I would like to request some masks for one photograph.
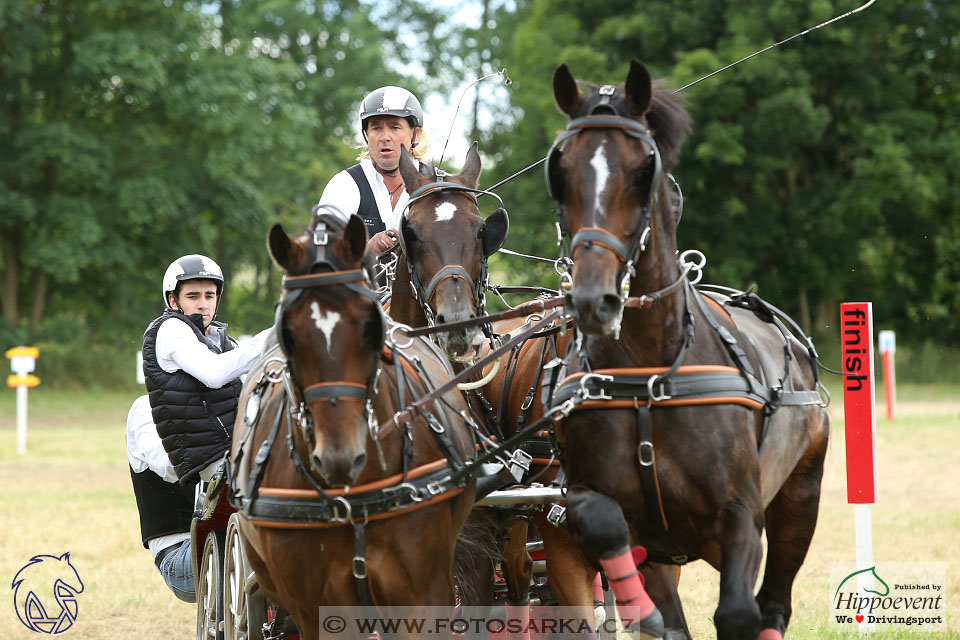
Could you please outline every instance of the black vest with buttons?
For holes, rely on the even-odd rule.
[[[224,331],[223,349],[218,348],[201,332],[202,321],[198,313],[188,317],[181,313],[168,311],[151,323],[144,334],[143,351],[143,368],[153,416],[158,433],[182,484],[188,486],[198,481],[201,470],[223,457],[229,448],[242,384],[238,378],[217,389],[211,389],[183,370],[170,374],[158,365],[156,353],[157,334],[162,323],[168,321],[185,322],[193,330],[199,341],[215,353],[232,350],[236,343],[225,334],[225,325],[218,322],[212,323]]]

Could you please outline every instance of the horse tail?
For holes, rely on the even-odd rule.
[[[493,585],[495,568],[500,559],[502,553],[499,542],[499,519],[495,509],[479,507],[472,510],[457,538],[454,561],[454,574],[461,606],[483,606],[491,604],[493,599]]]

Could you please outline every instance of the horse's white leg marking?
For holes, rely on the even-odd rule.
[[[318,303],[315,301],[311,303],[312,316],[311,317],[315,322],[317,328],[322,331],[326,339],[328,354],[331,349],[331,337],[333,329],[339,321],[341,317],[339,313],[332,311],[325,314],[320,310]]]
[[[596,188],[594,208],[595,214],[601,212],[602,196],[609,178],[610,174],[604,148],[605,141],[598,146],[590,163],[595,172],[596,177],[595,180]]]
[[[456,210],[456,206],[448,202],[444,202],[436,206],[435,210],[436,216],[436,220],[440,222],[451,220]]]

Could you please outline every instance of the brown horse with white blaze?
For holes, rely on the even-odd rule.
[[[475,142],[467,151],[462,172],[431,180],[417,171],[405,148],[401,150],[400,171],[411,199],[401,223],[400,238],[401,251],[392,290],[390,316],[413,327],[437,326],[474,318],[483,313],[483,288],[486,278],[486,259],[503,245],[509,229],[509,220],[505,209],[499,208],[485,218],[481,216],[477,203],[478,194],[485,193],[477,188],[482,164]],[[438,345],[454,360],[469,361],[483,339],[478,325],[437,334]]]
[[[444,394],[431,409],[380,438],[376,429],[406,408],[413,397],[421,397],[454,375],[445,357],[428,341],[406,337],[402,329],[385,317],[370,284],[371,259],[363,259],[367,236],[362,220],[354,215],[347,223],[319,214],[308,232],[299,238],[288,236],[278,224],[269,231],[269,253],[284,272],[284,294],[277,312],[277,343],[250,372],[243,391],[230,461],[232,500],[241,515],[240,527],[248,559],[266,596],[292,614],[304,638],[320,638],[318,606],[450,606],[454,605],[453,560],[457,536],[473,504],[474,482],[467,478],[449,485],[452,472],[474,457],[473,433],[459,413],[468,409],[458,391]]]
[[[818,388],[815,353],[786,330],[763,301],[746,294],[717,299],[704,296],[689,285],[677,256],[677,220],[668,205],[668,188],[663,176],[677,161],[680,146],[689,129],[689,117],[672,94],[654,90],[647,68],[633,60],[624,84],[582,91],[565,64],[558,68],[552,81],[556,103],[571,119],[547,160],[548,185],[560,208],[560,226],[571,247],[572,285],[566,294],[566,306],[581,334],[555,401],[568,402],[569,414],[559,431],[568,483],[568,519],[581,548],[604,567],[613,584],[621,616],[633,618],[639,630],[656,611],[637,581],[630,545],[641,544],[654,561],[679,563],[700,557],[720,571],[720,598],[714,617],[719,640],[781,639],[791,616],[791,587],[808,549],[816,522],[828,426]],[[768,554],[762,587],[756,597],[753,591],[762,559],[761,532],[766,529]],[[663,607],[666,626],[690,637],[678,611]],[[653,623],[646,631],[664,632]],[[669,598],[678,604],[674,587]]]

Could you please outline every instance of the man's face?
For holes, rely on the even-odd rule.
[[[187,316],[197,313],[201,314],[205,330],[211,323],[216,312],[218,302],[217,293],[217,284],[211,280],[194,279],[180,283],[179,292],[170,296],[172,298],[171,305],[174,310],[180,309]]]
[[[371,158],[376,165],[385,170],[390,171],[398,167],[400,150],[401,146],[405,146],[410,151],[416,130],[412,128],[406,119],[390,115],[385,116],[373,116],[367,120],[368,147]]]

